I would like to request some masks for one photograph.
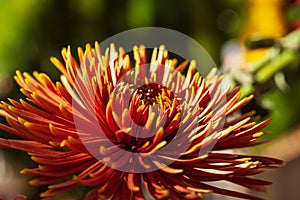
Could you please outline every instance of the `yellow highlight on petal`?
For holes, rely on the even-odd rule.
[[[36,179],[32,179],[34,180],[30,180],[29,183],[30,185],[35,186],[39,186],[40,185]]]
[[[118,115],[113,111],[112,113],[113,117],[114,118],[116,122],[120,122],[120,119]]]
[[[106,150],[107,149],[103,146],[100,146],[99,150],[100,154],[104,155]]]
[[[67,143],[67,140],[63,140],[60,144],[60,147],[64,147]]]
[[[59,106],[59,108],[62,112],[63,108],[63,103],[60,103]]]
[[[33,124],[34,123],[27,122],[26,121],[23,125],[28,129],[32,128]]]
[[[145,105],[143,104],[139,106],[137,110],[137,112],[140,112],[145,109]]]
[[[28,169],[26,168],[24,169],[22,169],[19,173],[22,175],[26,175],[26,174],[28,171]]]
[[[178,121],[180,120],[180,115],[181,117],[180,113],[177,113],[173,119],[173,120]]]
[[[37,95],[36,92],[32,92],[31,97],[36,100],[37,99]]]
[[[153,161],[154,164],[163,171],[171,174],[176,174],[181,173],[185,170],[181,169],[175,169],[168,166],[162,163],[155,161]]]
[[[51,58],[50,56],[50,61],[55,65],[59,65],[60,63],[60,62],[57,58],[52,56]]]
[[[24,125],[25,122],[26,124],[26,120],[22,119],[24,118],[18,117],[18,119],[19,123]]]
[[[53,134],[55,130],[55,128],[53,124],[51,123],[49,123],[49,128],[51,133]]]
[[[252,137],[256,138],[260,137],[264,135],[264,132],[259,132],[252,135],[254,136]]]
[[[111,157],[105,157],[101,160],[104,161],[102,162],[109,163],[111,159],[109,158]]]
[[[17,112],[17,109],[14,107],[10,105],[9,104],[8,109],[13,112]]]
[[[72,179],[77,182],[80,181],[79,177],[77,175],[73,175]]]

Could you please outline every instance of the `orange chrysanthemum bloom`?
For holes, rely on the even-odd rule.
[[[147,199],[147,195],[157,199],[202,199],[204,193],[215,193],[248,199],[261,199],[244,193],[211,186],[210,181],[225,181],[237,184],[254,190],[265,191],[270,182],[249,177],[261,172],[267,168],[279,167],[284,163],[276,159],[258,156],[238,155],[219,151],[251,146],[260,143],[256,140],[265,133],[259,131],[266,126],[270,120],[256,123],[255,111],[238,116],[233,115],[250,101],[252,96],[239,100],[240,96],[239,88],[231,89],[222,89],[222,78],[213,71],[204,79],[195,69],[195,62],[184,62],[178,65],[176,59],[168,59],[168,52],[162,47],[153,50],[150,64],[147,65],[146,47],[134,47],[133,52],[135,63],[131,68],[130,56],[121,49],[117,52],[113,46],[102,55],[97,42],[94,49],[88,44],[85,51],[78,48],[79,64],[71,54],[70,48],[61,50],[65,65],[55,58],[51,58],[52,63],[62,72],[61,81],[54,84],[46,74],[34,72],[33,76],[18,71],[15,78],[23,93],[27,98],[18,102],[9,98],[10,103],[0,102],[0,114],[6,118],[7,125],[0,124],[1,129],[22,138],[17,140],[13,139],[0,139],[0,147],[16,149],[27,152],[38,165],[38,168],[21,170],[21,174],[37,177],[29,183],[36,186],[48,185],[48,190],[41,194],[41,197],[49,197],[82,186],[92,188],[85,198],[89,200],[100,199]]]

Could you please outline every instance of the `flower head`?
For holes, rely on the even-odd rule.
[[[147,194],[157,199],[201,199],[205,193],[215,193],[249,199],[261,199],[240,192],[216,187],[209,184],[213,181],[228,181],[254,190],[265,191],[270,182],[249,177],[269,168],[282,166],[282,161],[266,157],[241,155],[219,152],[223,150],[246,147],[258,144],[257,139],[265,133],[259,131],[268,124],[268,120],[256,124],[255,112],[250,112],[234,118],[234,114],[251,100],[252,96],[239,100],[240,94],[239,89],[222,88],[222,78],[212,71],[206,78],[202,78],[195,68],[195,61],[185,62],[178,65],[176,59],[168,59],[168,52],[162,47],[153,50],[151,62],[147,64],[147,49],[142,46],[133,48],[134,64],[132,68],[129,54],[125,53],[123,49],[116,51],[113,45],[102,55],[97,42],[94,49],[88,44],[85,51],[78,49],[79,62],[72,56],[70,48],[61,50],[65,65],[55,58],[51,58],[52,63],[62,72],[61,81],[54,84],[46,74],[36,72],[32,75],[18,71],[15,78],[27,100],[16,101],[9,99],[10,103],[0,102],[0,114],[6,118],[8,125],[0,124],[0,128],[23,139],[18,140],[8,139],[0,139],[0,148],[12,148],[28,152],[32,160],[38,164],[38,168],[21,170],[21,174],[37,177],[29,183],[36,186],[48,185],[48,190],[40,194],[44,197],[49,197],[79,186],[91,187],[91,191],[86,195],[86,199],[146,199]]]

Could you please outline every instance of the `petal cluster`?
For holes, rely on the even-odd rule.
[[[265,134],[261,130],[269,123],[269,119],[258,123],[254,112],[236,116],[237,112],[251,100],[253,95],[240,100],[240,92],[238,87],[233,89],[223,87],[223,77],[217,75],[214,69],[205,79],[197,72],[194,61],[177,64],[177,59],[169,59],[167,50],[162,46],[153,50],[149,64],[147,54],[148,50],[143,46],[133,48],[134,65],[129,53],[127,55],[121,47],[118,52],[113,45],[102,54],[98,42],[94,48],[87,44],[85,51],[78,49],[79,62],[72,56],[70,48],[63,48],[62,53],[64,63],[55,58],[51,58],[52,62],[61,73],[61,80],[55,83],[45,74],[36,72],[32,74],[17,72],[15,78],[27,100],[0,102],[0,115],[6,118],[7,124],[0,124],[1,129],[21,138],[17,140],[0,138],[0,148],[12,148],[27,152],[38,165],[38,168],[21,170],[21,174],[37,177],[29,182],[35,186],[48,185],[48,190],[42,193],[40,197],[49,197],[81,186],[90,187],[91,191],[86,195],[85,199],[147,199],[148,194],[157,199],[202,199],[204,193],[215,193],[248,199],[261,199],[250,195],[211,185],[212,181],[225,181],[237,184],[253,190],[265,191],[270,182],[250,177],[270,168],[279,167],[284,163],[280,160],[266,157],[230,154],[224,151],[258,144],[257,139]]]

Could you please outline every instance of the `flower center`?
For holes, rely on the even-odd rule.
[[[164,114],[167,116],[174,105],[179,110],[179,103],[175,96],[173,92],[167,88],[159,84],[153,83],[149,84],[145,84],[140,87],[136,89],[132,96],[131,103],[131,115],[134,122],[140,126],[145,126],[147,122],[151,116],[151,114],[155,115],[156,117],[160,115],[162,118]],[[135,112],[143,113],[142,120],[133,116]]]
[[[145,153],[149,152],[158,145],[167,144],[174,138],[180,125],[181,115],[181,105],[174,92],[164,85],[155,83],[148,83],[140,84],[137,88],[135,84],[120,81],[120,82],[114,90],[111,96],[111,101],[106,110],[109,126],[113,128],[116,137],[109,137],[114,144],[127,152],[132,152]]]
[[[160,104],[162,99],[171,98],[173,97],[166,95],[168,90],[168,89],[158,84],[152,83],[150,84],[146,84],[137,89],[135,93],[136,95],[141,96],[140,99],[140,105],[143,104],[147,106],[156,104]]]

